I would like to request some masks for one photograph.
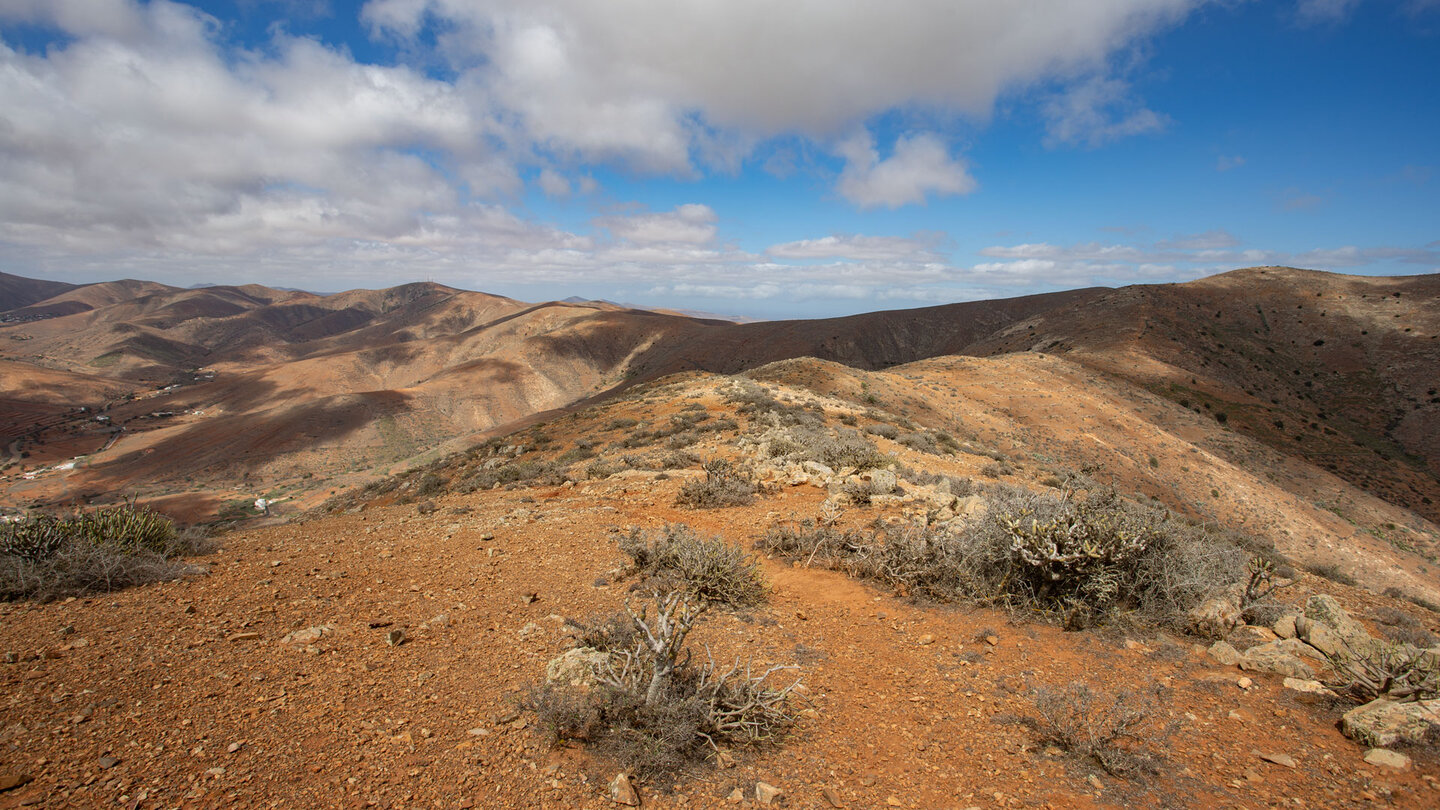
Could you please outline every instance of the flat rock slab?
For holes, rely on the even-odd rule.
[[[1385,748],[1401,743],[1421,743],[1431,731],[1440,734],[1440,699],[1400,703],[1382,699],[1378,699],[1345,713],[1341,721],[1342,732],[1348,737],[1373,748]]]

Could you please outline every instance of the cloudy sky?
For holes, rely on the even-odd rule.
[[[0,271],[75,282],[137,276],[175,284],[252,282],[325,291],[427,280],[533,300],[580,296],[760,317],[827,315],[1090,286],[1183,280],[1261,263],[1369,274],[1440,273],[1440,0],[470,0],[0,0]]]

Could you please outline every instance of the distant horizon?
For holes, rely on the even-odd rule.
[[[602,297],[587,298],[575,295],[561,297],[529,298],[506,295],[489,290],[468,288],[427,278],[396,282],[386,287],[354,287],[340,290],[326,291],[268,285],[250,281],[232,283],[198,282],[183,287],[168,285],[183,290],[200,290],[218,287],[239,287],[254,284],[281,291],[305,293],[325,297],[360,291],[378,291],[412,284],[431,283],[461,291],[503,297],[529,304],[554,303],[601,303],[631,309],[651,311],[665,310],[689,317],[717,319],[743,323],[792,320],[815,320],[860,315],[877,312],[900,311],[958,304],[1002,300],[1073,291],[1097,287],[1115,289],[1136,285],[1086,285],[1027,293],[929,303],[912,306],[893,306],[862,308],[835,314],[812,316],[782,314],[772,317],[759,317],[737,313],[708,311],[659,303],[626,302]],[[1241,271],[1272,267],[1282,269],[1338,275],[1365,275],[1280,265],[1254,265],[1223,270],[1193,279],[1175,282],[1135,282],[1139,285],[1185,283]],[[127,277],[88,282],[76,282],[63,279],[41,279],[10,273],[16,276],[33,280],[48,280],[80,286],[110,282],[130,281],[167,284],[159,280]],[[1400,273],[1383,276],[1397,278],[1434,275],[1440,271]]]

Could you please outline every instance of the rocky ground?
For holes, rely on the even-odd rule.
[[[676,521],[747,548],[777,519],[817,515],[837,481],[765,463],[749,429],[712,432],[689,447],[698,456],[728,454],[773,484],[753,505],[700,511],[675,506],[677,491],[699,469],[623,469],[575,481],[417,494],[423,477],[325,516],[285,515],[224,535],[220,551],[196,561],[206,572],[182,581],[52,603],[0,604],[0,807],[608,807],[616,767],[577,746],[551,744],[522,700],[544,677],[546,663],[574,643],[564,621],[613,613],[631,592],[616,541],[629,526],[656,528]],[[1232,660],[1208,638],[1119,626],[1076,632],[990,609],[922,603],[804,562],[764,559],[769,598],[757,608],[707,614],[691,641],[722,659],[740,655],[760,666],[797,664],[799,725],[781,747],[732,751],[734,764],[636,785],[642,807],[721,807],[756,804],[758,782],[779,790],[778,802],[789,807],[1433,807],[1440,803],[1440,756],[1433,745],[1398,745],[1388,760],[1341,733],[1341,716],[1356,705],[1254,665],[1273,638],[1253,628],[1231,633]],[[1105,696],[1134,692],[1154,701],[1142,749],[1155,764],[1123,778],[1043,741],[1024,720],[1036,716],[1035,689],[1063,689],[1078,680]],[[580,438],[617,443],[643,426],[602,429],[605,421],[630,412],[657,425],[693,406],[744,419],[719,398],[694,390],[649,393],[597,416],[544,426],[556,457]],[[1411,626],[1435,630],[1438,616],[1416,605],[1301,572],[1280,595],[1288,613],[1305,615],[1312,596],[1329,595],[1374,636],[1402,614]],[[907,497],[846,509],[856,526],[883,515],[905,520],[932,509],[911,485]],[[937,465],[960,475],[992,460],[962,452]],[[608,450],[589,463],[604,462],[640,447]],[[1296,658],[1321,675],[1318,658]]]

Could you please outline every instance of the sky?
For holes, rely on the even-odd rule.
[[[573,296],[759,318],[818,317],[1106,285],[1184,281],[1247,266],[1278,264],[1373,276],[1440,272],[1440,0],[334,0],[0,0],[0,271],[74,283],[138,277],[178,285],[256,283],[326,292],[428,281],[540,302]]]

